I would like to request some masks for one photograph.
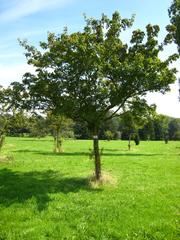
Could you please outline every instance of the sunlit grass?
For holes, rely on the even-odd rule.
[[[179,238],[178,231],[179,178],[180,142],[170,142],[166,144],[162,142],[141,142],[139,146],[132,145],[132,150],[128,152],[127,141],[101,141],[100,145],[103,149],[102,168],[106,176],[115,180],[115,184],[105,184],[94,188],[89,181],[93,174],[94,164],[89,158],[89,150],[92,146],[92,141],[72,140],[64,141],[64,152],[60,154],[53,153],[53,142],[51,138],[40,139],[22,138],[7,138],[2,154],[10,157],[11,161],[0,161],[0,240],[53,239],[126,239],[131,240],[135,239],[170,240],[175,240]]]

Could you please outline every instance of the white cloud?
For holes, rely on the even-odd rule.
[[[180,118],[180,109],[179,94],[179,90],[178,81],[174,82],[176,83],[170,85],[171,91],[163,95],[164,94],[158,93],[149,93],[147,96],[147,100],[149,104],[154,104],[154,102],[157,106],[157,111],[158,113],[174,117]],[[171,65],[172,68],[176,68],[178,71],[178,73],[176,75],[177,79],[180,78],[180,60],[178,60],[172,64]]]
[[[147,96],[147,100],[149,104],[154,104],[154,102],[157,106],[157,112],[160,114],[162,114],[173,117],[180,118],[180,103],[178,98],[179,94],[178,91],[179,87],[178,85],[178,81],[176,81],[176,83],[171,85],[171,91],[165,94],[165,95],[158,93],[149,93]]]
[[[62,7],[72,2],[74,0],[22,0],[24,1],[18,0],[15,5],[13,5],[3,12],[2,13],[0,16],[0,21],[2,21],[4,22],[16,20],[29,15],[48,9],[52,9],[58,6],[58,7]]]
[[[16,59],[21,57],[19,53],[15,52],[13,53],[6,53],[0,54],[0,60],[3,59],[4,60],[5,59],[9,59],[16,58]]]
[[[11,82],[16,81],[21,81],[22,77],[25,72],[34,72],[34,68],[32,66],[25,64],[17,64],[15,65],[0,65],[0,85],[7,87]]]

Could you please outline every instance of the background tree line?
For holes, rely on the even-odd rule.
[[[4,127],[6,128],[6,132],[8,136],[23,137],[23,136],[34,137],[44,137],[50,135],[54,137],[57,141],[56,137],[59,133],[60,137],[61,138],[91,139],[91,135],[86,124],[82,122],[76,122],[69,119],[65,117],[56,117],[49,114],[45,116],[41,115],[32,115],[30,116],[22,111],[9,114],[0,114],[0,127],[2,132]],[[157,114],[151,118],[147,119],[144,123],[138,125],[134,123],[133,118],[133,112],[125,115],[115,117],[102,124],[100,128],[99,135],[99,139],[110,140],[119,140],[117,139],[128,140],[129,138],[129,134],[131,134],[133,140],[137,135],[142,140],[164,140],[166,137],[170,140],[180,140],[180,119]]]

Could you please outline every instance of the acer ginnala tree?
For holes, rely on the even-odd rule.
[[[169,69],[169,64],[176,59],[176,55],[169,56],[166,60],[162,61],[159,57],[159,53],[163,50],[163,44],[158,42],[159,26],[147,25],[145,32],[138,30],[132,32],[132,36],[129,45],[121,40],[121,33],[133,25],[133,18],[129,19],[122,19],[119,13],[115,12],[110,19],[103,14],[100,20],[92,19],[85,19],[85,26],[83,31],[69,34],[66,29],[60,36],[49,32],[47,42],[40,42],[41,51],[30,45],[25,41],[20,42],[26,51],[27,62],[36,68],[36,74],[26,73],[23,78],[23,86],[24,90],[29,96],[34,107],[42,109],[48,109],[55,113],[63,114],[72,119],[86,122],[92,134],[94,150],[95,166],[95,176],[98,181],[101,177],[101,161],[100,157],[98,136],[99,128],[102,122],[115,116],[116,113],[135,99],[144,97],[147,92],[165,92],[169,90],[169,85],[175,81],[175,77],[176,69]]]

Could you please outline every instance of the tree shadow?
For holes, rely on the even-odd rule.
[[[67,152],[57,153],[49,151],[32,150],[28,149],[23,149],[25,150],[16,150],[12,152],[27,153],[32,153],[40,155],[51,156],[89,156],[90,152],[83,152],[85,151],[79,152]],[[102,155],[103,156],[128,156],[132,157],[147,156],[157,156],[164,155],[162,152],[161,154],[155,153],[134,153],[128,150],[122,150],[122,153],[116,152],[118,151],[117,149],[113,150],[108,149],[104,149]]]
[[[88,178],[80,178],[76,177],[68,178],[70,177],[65,177],[61,174],[59,172],[50,170],[46,171],[18,172],[14,172],[8,169],[0,169],[0,205],[7,207],[15,203],[23,203],[29,199],[35,197],[37,205],[37,209],[40,211],[46,209],[48,204],[51,200],[48,193],[59,193],[66,194],[71,192],[76,193],[82,190],[85,191],[100,191],[100,189],[93,189],[89,183]]]
[[[51,156],[87,156],[91,153],[87,152],[64,152],[58,153],[51,151],[47,151],[35,150],[26,149],[22,150],[16,150],[12,152],[25,153],[32,153],[40,155]]]
[[[113,152],[122,151],[126,151],[124,149],[120,149],[116,148],[117,149],[109,148],[103,148],[102,146],[103,151]]]
[[[23,138],[25,139],[21,138],[17,140],[21,142],[27,142],[25,141],[30,142],[37,142],[35,141],[40,142],[53,142],[53,139],[47,139],[43,138],[45,139],[41,138],[42,139],[36,138]]]

